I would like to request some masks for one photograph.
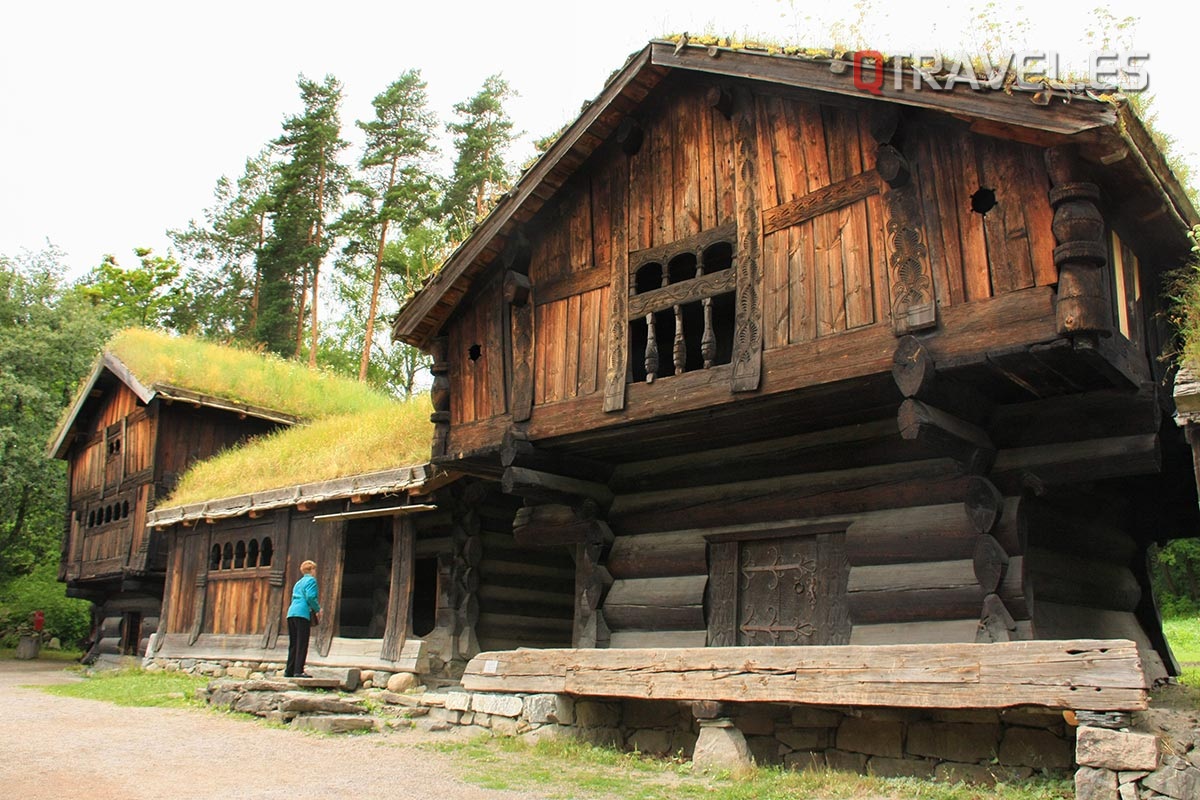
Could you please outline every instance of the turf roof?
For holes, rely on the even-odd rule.
[[[139,382],[151,389],[173,387],[184,389],[206,396],[273,410],[299,418],[312,420],[334,415],[381,410],[394,402],[385,394],[357,381],[327,372],[312,370],[298,362],[285,360],[276,356],[212,343],[188,336],[175,336],[152,330],[130,328],[115,334],[105,347],[105,352],[117,358]]]
[[[405,401],[388,400],[383,406],[358,413],[338,415],[280,430],[252,440],[194,465],[182,476],[174,493],[157,503],[160,508],[188,505],[240,495],[330,480],[424,463],[428,460],[432,430],[429,418],[431,407],[428,395],[420,395]]]

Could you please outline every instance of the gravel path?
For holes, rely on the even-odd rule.
[[[436,798],[440,800],[511,800],[532,797],[529,793],[480,789],[458,779],[459,767],[448,757],[416,747],[424,735],[415,731],[337,738],[305,734],[193,710],[121,707],[101,702],[53,696],[27,686],[78,680],[59,663],[0,660],[0,797],[28,799],[84,797],[100,800],[171,800],[341,798],[352,800]]]

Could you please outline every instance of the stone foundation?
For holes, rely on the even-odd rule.
[[[284,680],[285,663],[243,660],[176,659],[147,657],[142,661],[142,668],[149,672],[178,672],[216,679],[226,678],[237,681],[256,680]],[[405,691],[419,682],[414,674],[403,672],[395,673],[378,670],[354,670],[359,677],[360,683],[351,689],[389,688],[395,691]],[[344,668],[309,666],[308,672],[317,675],[342,675],[351,670]]]
[[[240,663],[202,662],[154,666],[211,675],[224,671],[202,691],[211,705],[292,723],[294,727],[336,732],[413,723],[428,731],[469,730],[530,739],[568,736],[592,743],[656,755],[695,758],[698,766],[737,770],[754,763],[802,770],[826,768],[889,777],[911,777],[986,785],[1043,775],[1074,776],[1078,800],[1197,800],[1200,796],[1200,730],[1187,748],[1171,742],[1165,748],[1153,734],[1131,732],[1129,715],[1076,715],[1038,708],[998,710],[954,710],[814,707],[777,704],[722,704],[696,719],[694,704],[668,701],[591,699],[552,694],[506,694],[453,690],[425,691],[414,685],[407,694],[369,686],[383,679],[378,673],[342,677],[341,689],[361,678],[366,690],[351,698],[301,690],[339,681],[318,676],[312,682],[250,677],[273,666]],[[365,699],[373,700],[374,719],[366,715]],[[246,680],[231,679],[246,669]]]

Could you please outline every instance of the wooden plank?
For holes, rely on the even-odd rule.
[[[815,222],[807,220],[788,230],[789,317],[789,343],[807,342],[815,339],[817,335],[815,268],[816,261],[814,231]],[[804,175],[802,190],[807,193],[808,189],[806,152],[803,143],[803,122],[800,104],[792,102],[785,105],[785,115],[789,140],[794,152],[793,160]]]
[[[825,336],[846,329],[844,276],[841,254],[840,231],[836,221],[827,214],[813,219],[813,280],[816,317],[816,336]],[[805,152],[806,173],[810,193],[827,188],[832,183],[825,125],[821,106],[805,105],[801,107],[803,145]]]
[[[600,334],[599,309],[600,301],[599,293],[594,291],[585,293],[579,297],[580,308],[578,329],[579,345],[578,371],[576,383],[576,395],[586,395],[594,393],[597,387],[598,349],[598,338]]]
[[[625,196],[624,191],[614,193],[608,176],[615,167],[616,160],[626,161],[627,157],[613,148],[592,173],[592,178],[589,183],[591,195],[590,209],[591,213],[591,264],[602,271],[606,276],[610,276],[612,265],[612,206],[615,200],[623,200]]]
[[[792,201],[785,202],[763,211],[763,224],[764,234],[769,234],[831,212],[852,204],[878,193],[880,189],[880,181],[877,173],[872,169],[837,181]]]
[[[393,518],[390,576],[386,629],[381,647],[381,657],[388,660],[397,660],[411,631],[412,619],[412,599],[414,576],[414,556],[413,549],[415,533],[411,518],[400,515]]]
[[[977,153],[982,184],[995,193],[996,205],[983,216],[993,294],[1005,293],[1034,286],[1032,259],[1023,208],[1026,203],[1023,160],[1018,146],[985,137],[978,140]]]
[[[653,224],[651,228],[651,246],[663,246],[675,240],[675,181],[673,173],[674,163],[674,104],[659,105],[657,114],[649,123],[649,130],[643,148],[649,148],[653,157],[653,172],[648,187],[653,199]]]
[[[507,393],[505,383],[506,364],[503,328],[506,320],[503,307],[502,286],[503,275],[497,275],[488,291],[482,296],[481,301],[486,303],[488,309],[485,332],[483,336],[483,359],[486,372],[486,399],[489,417],[507,413]]]
[[[733,291],[737,285],[736,269],[728,268],[680,283],[673,284],[633,296],[629,300],[627,313],[630,320],[637,319],[648,313],[671,310],[674,306],[694,302],[706,297],[711,297],[724,292]]]
[[[700,230],[707,230],[715,227],[723,221],[719,217],[718,181],[716,160],[718,156],[714,141],[713,118],[714,110],[709,107],[703,96],[704,92],[703,88],[697,94],[694,108],[690,110],[695,116],[697,128],[697,137],[696,144],[699,172]]]
[[[1146,682],[1135,643],[1127,640],[1070,640],[1056,641],[858,646],[681,648],[653,650],[528,650],[480,653],[467,666],[462,685],[469,691],[560,692],[588,696],[739,702],[771,702],[884,707],[1002,708],[1025,705],[1084,710],[1140,710],[1147,707]]]
[[[719,111],[712,109],[709,115],[713,128],[714,159],[716,202],[716,224],[721,225],[736,221],[736,197],[734,127],[732,120],[725,118]]]
[[[851,329],[870,324],[875,320],[873,309],[874,300],[866,204],[860,201],[841,207],[835,214],[841,234],[840,239],[844,281],[846,326]],[[833,133],[827,137],[831,168],[831,179],[846,181],[865,174],[858,133],[857,114],[846,109],[828,108],[825,115],[833,127]]]
[[[797,181],[804,181],[798,165],[793,162],[793,147],[780,98],[759,96],[756,100],[758,159],[761,166],[759,186],[761,201],[766,206],[776,207],[782,201],[792,201],[797,195]],[[774,232],[766,227],[765,214],[762,259],[763,281],[763,326],[764,348],[769,349],[785,346],[789,343],[789,330],[788,234],[770,235]]]
[[[568,398],[577,396],[579,392],[579,376],[581,353],[581,341],[582,337],[580,299],[579,295],[573,295],[565,300],[565,326],[563,332],[565,357],[563,384],[564,388],[563,397]]]
[[[617,648],[652,648],[675,647],[704,647],[707,633],[703,630],[682,631],[651,631],[629,630],[612,632],[610,640],[610,647]]]
[[[734,138],[736,173],[735,193],[738,240],[736,250],[737,293],[735,320],[732,390],[738,392],[758,390],[761,379],[763,342],[760,269],[761,235],[759,212],[761,204],[758,192],[758,178],[759,166],[756,151],[756,129],[753,97],[747,89],[739,88],[736,93],[734,121],[735,129]]]
[[[593,238],[590,182],[583,178],[579,184],[573,187],[567,207],[569,215],[568,272],[576,272],[589,268],[593,263]]]
[[[583,294],[609,284],[612,277],[609,266],[597,266],[582,269],[556,280],[548,281],[538,284],[535,300],[536,304],[547,304],[559,301],[575,295]]]
[[[675,132],[673,147],[674,226],[674,239],[680,239],[696,235],[703,230],[702,220],[701,177],[698,115],[707,110],[703,104],[703,98],[692,92],[677,94],[673,112]]]
[[[954,136],[940,152],[935,152],[935,157],[943,160],[944,169],[956,179],[956,190],[957,204],[953,207],[957,213],[961,246],[966,300],[973,301],[990,297],[992,292],[988,267],[988,251],[985,237],[983,217],[971,210],[971,196],[982,187],[977,165],[976,143],[977,137],[970,133],[963,131]]]
[[[871,646],[901,644],[944,644],[962,642],[975,642],[979,626],[979,620],[977,614],[972,614],[970,618],[958,620],[937,620],[867,625],[854,625],[849,644],[857,646]]]
[[[1058,283],[1058,271],[1053,259],[1053,250],[1056,244],[1052,229],[1053,210],[1049,203],[1050,183],[1041,150],[1035,147],[1025,146],[1020,148],[1019,180],[1022,191],[1022,207],[1032,260],[1032,267],[1036,285],[1045,286]]]

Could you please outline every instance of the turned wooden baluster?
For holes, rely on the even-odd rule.
[[[704,369],[712,368],[715,358],[715,336],[712,323],[712,300],[710,296],[702,299],[703,317],[703,332],[701,342],[701,353],[704,363]],[[701,277],[704,273],[703,252],[698,257],[696,272],[696,278]]]
[[[659,363],[659,357],[657,345],[656,336],[654,313],[651,312],[646,315],[647,335],[645,358],[646,382],[651,384],[657,375]]]
[[[675,331],[673,346],[673,359],[675,370],[675,375],[683,374],[686,361],[686,348],[683,330],[682,307],[677,304],[674,307]]]

